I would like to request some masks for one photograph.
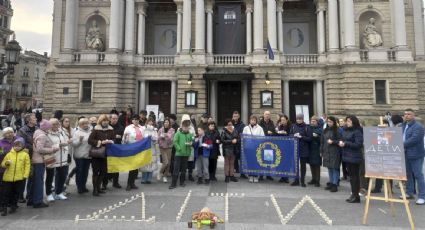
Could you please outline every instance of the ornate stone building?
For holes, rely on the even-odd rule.
[[[43,106],[44,86],[46,67],[49,59],[46,52],[42,55],[32,51],[26,51],[20,55],[19,63],[14,68],[14,73],[8,77],[7,81],[10,88],[7,93],[6,108],[9,109],[21,109],[38,108]]]
[[[0,64],[0,68],[6,69],[5,56],[6,52],[5,49],[6,45],[9,41],[10,36],[14,33],[10,28],[11,24],[11,20],[13,15],[13,11],[10,0],[0,0],[0,57],[1,59]],[[6,94],[10,87],[7,83],[7,77],[0,78],[0,111],[4,110],[6,103]]]
[[[52,56],[47,72],[45,107],[48,112],[61,109],[68,114],[96,114],[110,111],[112,107],[123,108],[130,105],[139,110],[150,104],[157,104],[166,113],[192,113],[197,115],[208,112],[220,123],[235,110],[241,111],[243,120],[247,121],[249,114],[260,114],[267,109],[274,114],[285,113],[294,119],[296,111],[311,115],[325,113],[339,115],[353,113],[363,117],[371,117],[383,114],[387,111],[400,111],[408,107],[423,111],[425,79],[424,25],[421,0],[173,0],[55,0],[53,33]]]

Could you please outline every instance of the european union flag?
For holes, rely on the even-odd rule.
[[[298,140],[292,137],[274,136],[261,136],[243,135],[241,143],[242,144],[241,153],[241,173],[249,175],[257,175],[283,177],[292,177],[297,178],[299,170],[299,159]]]
[[[274,60],[274,55],[273,51],[269,42],[269,40],[267,40],[267,49],[268,57],[270,60]]]

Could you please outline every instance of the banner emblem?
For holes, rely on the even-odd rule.
[[[265,142],[261,144],[257,147],[256,153],[257,161],[260,166],[266,168],[270,168],[272,169],[277,167],[280,165],[282,156],[281,151],[277,145],[272,143],[273,142]]]

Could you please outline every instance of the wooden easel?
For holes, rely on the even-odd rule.
[[[406,198],[405,190],[402,181],[406,181],[406,179],[402,180],[396,178],[392,178],[397,180],[402,194],[402,199],[394,199],[392,196],[392,189],[390,183],[390,178],[368,177],[369,179],[368,191],[367,191],[365,207],[363,219],[363,224],[365,225],[367,224],[369,207],[370,200],[376,200],[388,202],[390,203],[392,216],[395,217],[395,212],[394,203],[403,203],[405,207],[409,222],[412,230],[416,229],[415,228],[412,216],[410,210],[409,206],[409,202]],[[371,197],[371,193],[373,181],[372,179],[382,179],[384,186],[384,197],[372,196]],[[383,117],[380,117],[380,125],[377,127],[385,127],[383,123]]]
[[[409,222],[412,230],[416,229],[415,228],[412,216],[410,210],[409,205],[409,201],[406,199],[406,195],[402,181],[399,180],[398,183],[399,184],[403,200],[398,199],[394,199],[392,196],[392,190],[390,186],[390,183],[389,179],[383,179],[384,185],[384,197],[372,196],[371,195],[372,186],[373,182],[372,179],[375,179],[373,178],[369,178],[368,193],[367,191],[366,201],[363,219],[363,224],[366,225],[367,223],[369,207],[370,200],[378,200],[388,202],[390,202],[391,210],[393,218],[395,215],[394,203],[404,203]],[[380,179],[381,178],[374,178],[376,179]]]

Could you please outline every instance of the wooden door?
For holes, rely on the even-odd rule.
[[[218,82],[217,93],[218,91],[217,100],[217,107],[218,119],[217,117],[218,126],[223,126],[226,118],[232,118],[233,111],[237,110],[237,111],[241,112],[241,82]]]
[[[296,117],[296,106],[299,105],[307,105],[309,110],[309,116],[311,117],[314,113],[314,103],[313,86],[313,82],[307,81],[290,81],[289,83],[290,99],[290,120],[295,123]]]
[[[170,114],[171,96],[171,82],[169,81],[150,81],[149,84],[149,104],[152,105],[159,105],[160,110],[164,113],[165,116],[168,116]]]

